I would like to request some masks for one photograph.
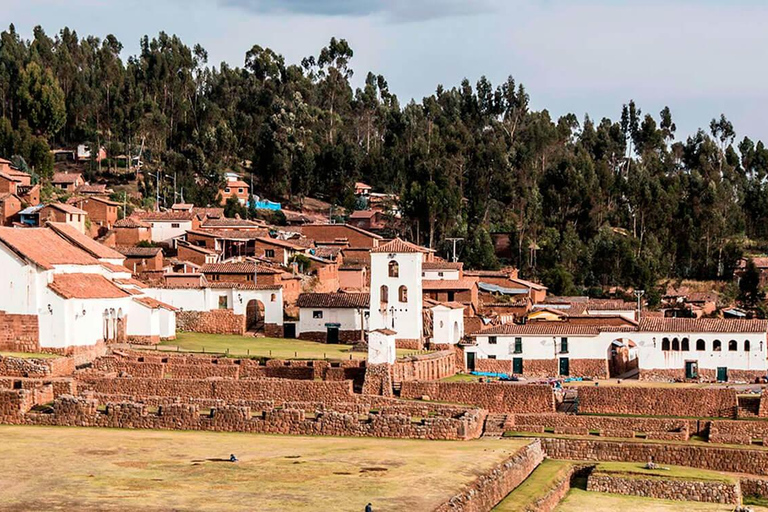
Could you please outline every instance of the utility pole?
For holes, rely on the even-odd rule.
[[[159,211],[160,191],[160,180],[159,169],[156,169],[156,211]]]
[[[638,319],[639,321],[641,310],[641,298],[644,294],[646,290],[636,290],[635,289],[634,294],[637,298],[637,311]]]
[[[452,251],[452,260],[454,263],[457,262],[456,246],[457,242],[462,241],[465,239],[463,238],[447,238],[444,240],[451,242],[452,242],[453,246]]]

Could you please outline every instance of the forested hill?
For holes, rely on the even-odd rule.
[[[402,235],[439,248],[447,235],[467,238],[461,257],[474,267],[496,267],[489,232],[509,233],[515,248],[512,262],[527,276],[541,278],[558,293],[574,293],[578,288],[604,285],[649,286],[660,277],[729,278],[738,255],[768,238],[768,195],[765,182],[768,154],[762,143],[737,136],[725,116],[690,137],[677,139],[671,110],[648,114],[632,102],[617,108],[617,120],[578,119],[572,114],[553,120],[547,111],[531,111],[528,92],[512,78],[496,86],[481,77],[474,86],[467,80],[455,86],[437,85],[435,95],[401,106],[383,76],[367,73],[362,89],[350,87],[353,51],[345,40],[335,40],[300,63],[287,63],[277,51],[255,45],[246,53],[243,68],[209,66],[205,50],[163,33],[141,40],[140,54],[121,60],[122,44],[112,36],[82,38],[66,27],[53,38],[37,27],[31,40],[23,40],[11,25],[0,40],[0,156],[20,155],[41,177],[52,170],[48,148],[99,140],[114,155],[143,144],[148,166],[176,174],[188,200],[202,205],[213,202],[224,170],[251,161],[257,194],[299,203],[304,196],[316,195],[341,205],[353,205],[352,186],[359,179],[380,190],[400,194],[404,217]],[[152,183],[148,179],[143,191],[153,197]]]

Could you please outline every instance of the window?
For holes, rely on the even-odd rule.
[[[489,354],[488,359],[494,360],[496,359],[496,355],[490,355]]]
[[[489,336],[488,341],[489,344],[497,344],[497,337],[495,336]]]
[[[180,224],[178,223],[172,223],[171,226],[173,228],[179,228],[180,226]]]
[[[438,276],[441,277],[445,276],[444,275],[444,274],[441,270],[439,273],[438,271]]]
[[[705,345],[705,341],[702,339],[698,339],[696,342],[696,350],[698,351],[702,351],[706,350]]]
[[[749,340],[745,340],[744,343],[744,351],[749,352],[751,348],[750,346],[750,342]]]
[[[230,193],[230,188],[228,187],[226,187],[225,190],[226,193]]]
[[[729,341],[728,350],[731,351],[737,351],[738,349],[738,345],[736,340],[731,340]]]
[[[212,274],[208,277],[210,277],[211,281],[219,281],[220,279],[220,275],[218,274]]]
[[[276,302],[276,294],[274,293],[272,293],[270,297],[270,302]]]
[[[409,300],[408,299],[407,287],[403,285],[399,287],[399,300],[401,303],[405,303]]]
[[[684,351],[690,351],[689,340],[688,338],[683,338],[681,342],[681,350]]]
[[[386,285],[382,285],[380,289],[380,303],[381,307],[385,307],[388,303],[388,288]]]
[[[716,340],[713,341],[713,351],[721,351],[722,347],[721,341],[716,339]]]
[[[560,352],[563,353],[567,353],[568,351],[568,339],[567,337],[563,337],[562,339],[561,337]]]
[[[667,338],[663,338],[662,341],[662,351],[669,351],[670,349],[670,340]]]
[[[218,305],[219,309],[227,309],[228,307],[228,300],[227,296],[220,296],[218,299]]]
[[[389,262],[389,277],[391,277],[395,278],[399,277],[399,264],[395,261],[394,260]]]
[[[522,351],[522,338],[518,337],[516,337],[514,341],[514,353],[518,354],[523,352]]]
[[[451,291],[450,291],[447,293],[448,301],[454,301],[455,299],[455,292]]]
[[[239,188],[238,190],[239,191],[237,192],[242,194],[243,193],[243,189],[241,188]]]
[[[680,351],[680,342],[677,337],[672,340],[672,351]]]
[[[252,274],[247,274],[246,276],[246,280],[249,281],[253,281],[254,277],[254,275]]]
[[[265,252],[265,257],[270,258],[274,258],[275,256],[275,250],[273,249],[266,249]]]
[[[313,311],[313,318],[316,319],[322,319],[323,317],[323,311]]]

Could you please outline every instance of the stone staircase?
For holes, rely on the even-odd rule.
[[[508,415],[501,413],[489,413],[485,420],[482,438],[501,438],[506,429],[505,425],[508,419]]]

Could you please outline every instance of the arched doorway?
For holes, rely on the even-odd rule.
[[[458,343],[461,339],[461,335],[459,327],[458,322],[454,322],[453,331],[453,338],[452,342],[454,343]]]
[[[631,340],[627,338],[622,338],[613,341],[610,345],[608,351],[609,373],[609,377],[614,378],[638,378],[638,356],[636,344]]]
[[[264,329],[265,308],[263,303],[256,299],[251,299],[246,306],[246,331],[251,332],[258,332]]]

